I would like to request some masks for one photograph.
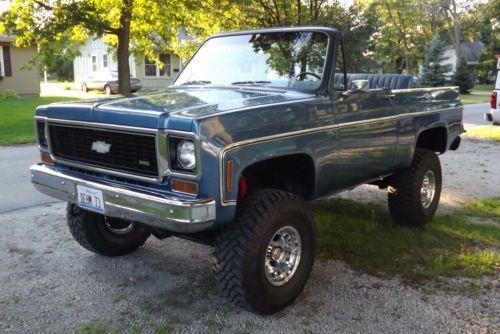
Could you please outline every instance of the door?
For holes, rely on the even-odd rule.
[[[355,92],[347,96],[341,92],[333,102],[340,145],[339,156],[339,162],[336,185],[342,188],[358,185],[385,175],[392,171],[397,142],[397,135],[398,121],[395,117],[395,109],[393,105],[393,100],[387,90],[372,90]]]

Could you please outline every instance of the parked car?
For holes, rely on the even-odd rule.
[[[485,119],[493,123],[493,125],[500,125],[500,71],[499,69],[497,76],[495,84],[494,89],[492,92],[490,102],[490,111],[485,114]]]
[[[110,70],[106,71],[97,72],[88,76],[88,78],[83,81],[81,87],[82,91],[87,92],[90,90],[97,90],[104,91],[108,95],[114,94],[118,92],[118,70]],[[134,92],[141,90],[142,84],[140,80],[131,76],[130,82],[131,80],[131,91]]]
[[[53,104],[36,108],[36,127],[42,162],[31,166],[32,182],[39,191],[67,202],[67,222],[72,235],[81,246],[95,253],[107,256],[119,256],[135,251],[152,235],[161,239],[175,236],[214,246],[213,268],[222,293],[235,304],[253,312],[270,315],[292,303],[303,289],[313,266],[316,241],[313,214],[305,202],[366,183],[388,189],[388,206],[394,223],[421,228],[432,220],[440,199],[442,176],[438,155],[459,148],[463,110],[457,87],[412,88],[412,77],[407,75],[348,73],[334,61],[345,57],[341,47],[342,34],[336,29],[324,27],[296,27],[223,33],[209,38],[199,49],[170,88],[163,93],[115,100]]]

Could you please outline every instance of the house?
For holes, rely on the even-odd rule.
[[[480,41],[468,42],[470,41],[464,41],[460,43],[460,51],[461,57],[464,57],[468,65],[474,68],[475,66],[479,65],[481,53],[483,52],[484,47],[484,43]],[[457,60],[455,51],[453,46],[450,45],[446,47],[443,57],[447,60],[443,60],[443,65],[451,65],[451,70],[448,74],[450,77],[455,72]]]
[[[37,46],[22,48],[13,45],[13,40],[10,36],[0,35],[0,91],[9,89],[15,91],[18,95],[25,96],[38,96],[40,93],[40,70],[38,65],[30,66],[26,66],[37,54]],[[13,1],[0,1],[0,13],[8,9]]]
[[[161,68],[155,63],[150,61],[142,55],[137,57],[130,55],[129,62],[131,75],[141,80],[144,88],[166,88],[173,82],[182,67],[182,61],[178,56],[172,53],[158,53],[159,60],[165,65]],[[73,61],[75,83],[79,88],[84,80],[93,74],[104,71],[117,69],[117,60],[113,58],[110,46],[106,44],[102,38],[95,39],[90,37],[79,49],[80,53]]]

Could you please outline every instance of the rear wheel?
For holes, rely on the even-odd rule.
[[[278,190],[264,189],[249,195],[240,205],[235,221],[217,233],[214,255],[214,271],[223,294],[235,304],[247,310],[261,314],[272,314],[284,308],[293,302],[303,289],[313,266],[315,251],[315,237],[313,217],[303,200],[294,194]]]
[[[410,168],[398,172],[391,177],[388,196],[388,200],[389,210],[394,221],[399,224],[403,225],[422,226],[431,221],[438,207],[441,192],[442,180],[441,168],[438,156],[431,150],[417,148]]]
[[[110,86],[108,85],[107,84],[104,88],[104,91],[107,96],[108,94],[108,96],[113,94],[113,92]]]
[[[99,254],[107,256],[118,256],[127,254],[134,251],[138,248],[143,245],[150,235],[149,229],[144,225],[137,223],[120,219],[111,218],[82,209],[74,204],[68,203],[67,210],[67,223],[71,233],[74,238],[81,246],[90,251]]]

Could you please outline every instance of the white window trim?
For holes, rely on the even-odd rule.
[[[95,73],[98,72],[99,67],[98,64],[98,59],[97,54],[93,53],[90,56],[91,61],[90,64],[91,73]],[[96,60],[95,65],[96,63],[96,69],[94,72],[94,65],[93,67],[94,63],[93,60],[94,56]]]
[[[102,68],[105,69],[109,68],[109,56],[107,54],[103,54],[102,57]],[[106,60],[104,60],[104,57],[106,57]]]
[[[146,75],[146,62],[147,60],[145,56],[144,59],[144,74],[145,78],[171,78],[172,76],[172,58],[173,54],[171,53],[164,53],[170,55],[169,61],[170,60],[171,71],[170,76],[160,76],[160,67],[155,62],[156,71],[154,76],[148,75]],[[157,56],[158,58],[160,54],[157,54]]]
[[[0,46],[0,76],[4,77],[5,75],[4,61],[3,50],[3,46]]]

